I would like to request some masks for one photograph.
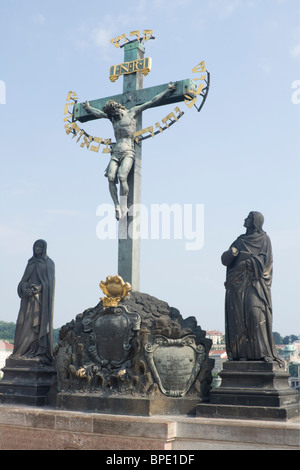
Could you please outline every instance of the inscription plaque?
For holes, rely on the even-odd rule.
[[[83,319],[84,332],[89,334],[90,341],[90,345],[88,349],[90,355],[94,361],[103,367],[112,368],[117,368],[127,361],[131,346],[130,342],[133,336],[135,330],[139,330],[141,320],[140,315],[136,312],[132,312],[124,306],[104,309],[95,315],[92,313]]]
[[[183,397],[188,393],[196,378],[206,357],[204,345],[196,345],[195,340],[195,336],[189,335],[182,338],[173,339],[162,336],[155,336],[152,342],[147,343],[145,347],[145,352],[148,364],[155,380],[163,394],[172,397]]]

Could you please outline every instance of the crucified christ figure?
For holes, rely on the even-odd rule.
[[[119,220],[121,216],[121,212],[116,183],[117,177],[120,182],[120,196],[126,198],[128,194],[129,190],[127,179],[129,173],[132,167],[135,158],[134,137],[136,130],[136,118],[138,114],[151,107],[157,104],[169,93],[173,93],[176,90],[177,82],[169,84],[166,90],[157,95],[152,99],[140,105],[135,106],[129,110],[125,107],[116,101],[110,100],[103,106],[103,111],[90,106],[88,101],[83,106],[87,112],[91,113],[99,118],[106,118],[110,120],[113,126],[116,143],[112,146],[111,155],[111,159],[106,172],[109,182],[109,188],[111,196],[115,206],[116,215],[116,219]]]

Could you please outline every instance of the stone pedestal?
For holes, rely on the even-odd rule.
[[[56,398],[56,405],[57,409],[66,410],[72,410],[79,411],[83,410],[91,412],[105,413],[121,415],[146,416],[162,415],[160,416],[174,415],[195,416],[197,406],[199,402],[198,397],[179,397],[177,398],[165,397],[160,394],[152,397],[132,396],[124,396],[112,395],[104,397],[100,396],[95,393],[71,393],[59,392]]]
[[[230,418],[253,419],[282,420],[287,420],[299,416],[299,394],[289,386],[288,382],[289,374],[282,369],[276,362],[251,361],[229,362],[223,363],[223,369],[219,374],[222,380],[221,387],[211,390],[210,400],[210,404],[201,404],[197,406],[197,416]]]
[[[162,415],[176,415],[195,416],[197,404],[208,399],[211,385],[214,361],[208,357],[212,341],[207,338],[194,317],[183,318],[177,309],[170,307],[167,303],[146,294],[133,292],[115,306],[105,306],[101,301],[97,306],[86,310],[72,321],[62,327],[58,346],[55,352],[55,361],[57,373],[57,383],[53,383],[49,397],[51,405],[61,410],[75,410],[123,415],[145,416]]]
[[[39,361],[34,359],[15,359],[7,358],[5,367],[2,370],[4,374],[3,378],[0,382],[0,403],[21,404],[40,406],[43,406],[47,404],[47,395],[50,389],[53,377],[57,373],[53,367],[44,365]]]

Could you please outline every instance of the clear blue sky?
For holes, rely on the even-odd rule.
[[[299,334],[299,105],[292,98],[297,91],[291,87],[300,77],[299,0],[152,0],[101,2],[95,1],[5,0],[0,4],[0,79],[6,86],[6,104],[0,104],[1,166],[0,272],[1,300],[0,321],[16,321],[19,307],[16,289],[32,251],[33,241],[43,237],[48,243],[48,253],[56,265],[56,287],[54,327],[61,326],[89,307],[95,306],[102,294],[98,283],[108,275],[117,273],[117,240],[98,240],[96,230],[99,219],[96,214],[97,206],[111,203],[104,172],[110,157],[83,149],[64,132],[63,111],[68,90],[75,91],[82,102],[122,92],[122,78],[113,84],[108,79],[109,66],[123,62],[123,51],[112,46],[109,39],[134,30],[152,29],[156,40],[145,42],[146,56],[153,58],[152,70],[144,80],[145,87],[193,77],[192,68],[204,59],[211,74],[211,88],[205,105],[200,114],[181,105],[186,115],[163,134],[143,142],[143,170],[142,201],[148,208],[152,204],[204,204],[204,245],[200,251],[185,250],[186,240],[143,240],[141,247],[141,290],[164,300],[181,311],[183,317],[195,315],[202,328],[224,330],[224,289],[225,269],[220,262],[220,256],[237,236],[244,232],[243,222],[249,211],[256,210],[264,213],[266,230],[273,243],[274,271],[272,291],[274,316],[273,330],[285,334]],[[99,121],[84,126],[93,136],[113,137],[109,122]],[[144,126],[152,125],[173,110],[173,106],[145,111]]]

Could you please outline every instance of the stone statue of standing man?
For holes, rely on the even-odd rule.
[[[251,361],[262,360],[267,362],[276,361],[282,364],[277,354],[272,331],[272,313],[271,288],[273,263],[271,242],[266,232],[262,229],[264,218],[261,213],[252,210],[244,222],[246,233],[239,236],[223,254],[221,259],[227,270],[225,286],[226,290],[225,307],[225,331],[227,355],[229,360]]]
[[[116,182],[118,178],[120,182],[120,196],[126,198],[128,194],[129,190],[127,179],[135,158],[134,139],[134,135],[136,131],[136,118],[138,114],[151,107],[159,103],[166,95],[175,91],[177,83],[170,83],[167,89],[154,97],[153,99],[140,105],[135,106],[128,110],[123,105],[110,99],[103,108],[103,111],[93,107],[87,102],[83,105],[87,112],[91,113],[100,118],[106,118],[110,120],[113,126],[116,142],[112,147],[111,154],[111,159],[106,172],[109,182],[109,190],[115,206],[116,216],[117,221],[122,216],[118,196]]]

